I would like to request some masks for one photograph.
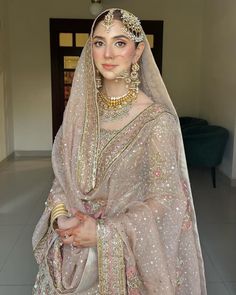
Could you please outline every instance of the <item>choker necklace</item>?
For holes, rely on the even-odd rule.
[[[127,115],[131,107],[133,102],[137,99],[138,93],[135,89],[130,89],[127,93],[121,96],[114,97],[110,97],[108,96],[104,93],[100,91],[99,90],[97,95],[98,99],[99,109],[100,117],[101,115],[103,121],[110,120],[114,120],[119,119],[124,116]]]

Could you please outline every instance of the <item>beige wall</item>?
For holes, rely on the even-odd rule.
[[[4,70],[3,59],[3,50],[4,52],[3,46],[4,42],[3,33],[3,16],[4,12],[3,8],[3,4],[2,0],[0,0],[0,161],[6,157],[6,143],[5,124],[5,120],[4,101],[4,89],[3,91],[4,85],[4,80],[3,75]]]
[[[221,1],[203,0],[183,0],[179,1],[165,0],[145,0],[145,10],[143,0],[113,0],[112,5],[116,7],[122,7],[132,11],[142,19],[164,20],[163,77],[179,115],[189,115],[206,117],[212,124],[219,124],[230,129],[231,135],[222,167],[223,171],[229,176],[236,175],[236,154],[234,141],[235,125],[235,88],[234,84],[235,70],[234,60],[235,46],[235,30],[236,26],[234,14],[236,2],[232,0]],[[70,0],[70,3],[60,0],[42,1],[18,0],[4,1],[8,3],[8,20],[9,52],[11,59],[11,88],[13,104],[14,132],[14,140],[15,150],[50,150],[52,141],[50,54],[49,31],[49,18],[91,18],[88,9],[89,1]],[[104,8],[108,8],[109,0],[103,0]]]
[[[73,0],[69,2],[58,0],[51,1],[11,0],[9,4],[10,43],[12,63],[12,88],[14,112],[15,150],[47,150],[51,149],[52,136],[51,131],[51,98],[50,63],[49,24],[49,17],[60,18],[91,18],[88,9],[89,0],[83,1]],[[164,28],[164,48],[163,75],[175,105],[180,114],[198,114],[199,91],[200,87],[201,21],[201,8],[200,1],[183,0],[182,2],[149,0],[144,10],[142,0],[129,1],[125,0],[121,1],[113,0],[112,5],[129,9],[144,19],[161,19],[165,21]]]
[[[7,157],[8,155],[12,153],[14,149],[13,138],[13,128],[12,105],[10,91],[9,66],[10,64],[9,56],[8,37],[7,17],[6,1],[0,0],[0,161]]]
[[[200,102],[200,115],[208,119],[211,123],[220,125],[226,127],[230,132],[230,138],[227,146],[225,156],[221,168],[229,177],[236,179],[236,143],[235,139],[236,105],[236,86],[235,82],[236,72],[236,65],[235,61],[236,53],[236,2],[232,0],[218,1],[206,0],[204,9],[203,36],[202,81],[202,94]]]

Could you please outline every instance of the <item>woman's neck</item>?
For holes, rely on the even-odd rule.
[[[102,88],[106,95],[110,97],[121,96],[127,93],[128,91],[126,84],[124,80],[104,80],[103,82],[103,86]]]

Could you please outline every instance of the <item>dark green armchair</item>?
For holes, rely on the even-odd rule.
[[[202,124],[204,125],[198,125],[192,126],[182,130],[184,144],[187,162],[189,167],[207,167],[211,168],[213,186],[216,187],[216,173],[215,169],[221,162],[223,157],[225,146],[228,139],[229,133],[224,127]]]

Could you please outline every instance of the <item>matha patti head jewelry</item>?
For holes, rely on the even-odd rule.
[[[116,10],[121,12],[121,20],[124,26],[123,31],[127,34],[129,38],[135,42],[140,42],[144,40],[144,34],[140,21],[136,16],[129,12],[125,10],[121,9],[110,9],[107,14],[106,14],[102,23],[105,27],[107,32],[109,32],[113,24],[114,18],[114,13]]]

